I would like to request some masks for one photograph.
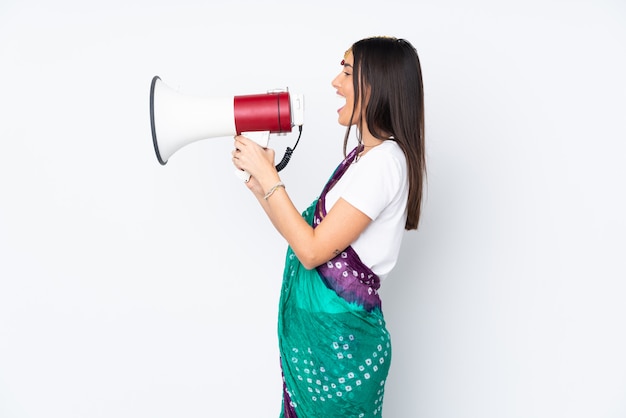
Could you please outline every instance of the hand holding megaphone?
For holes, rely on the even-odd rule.
[[[301,134],[303,119],[304,97],[298,94],[292,95],[287,91],[273,91],[263,94],[215,98],[211,97],[198,97],[183,95],[164,84],[156,75],[152,80],[150,95],[150,114],[153,143],[158,161],[164,166],[174,153],[186,145],[199,140],[218,137],[231,137],[241,134],[253,140],[263,147],[267,148],[270,133],[284,134],[290,132],[294,126],[298,126]],[[288,162],[293,149],[288,148],[284,158],[276,167],[280,171]],[[249,174],[240,170],[236,173],[246,182],[249,178]]]

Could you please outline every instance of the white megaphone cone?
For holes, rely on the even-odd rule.
[[[155,153],[160,164],[165,165],[171,156],[182,147],[199,140],[220,137],[231,137],[242,133],[262,146],[267,147],[270,133],[290,133],[293,126],[303,127],[303,95],[292,95],[287,91],[276,91],[263,94],[215,98],[211,97],[198,97],[183,95],[164,84],[157,75],[152,80],[150,95],[150,117],[153,142]],[[237,170],[241,178],[246,181],[250,178],[248,173]],[[289,158],[294,149],[288,149]]]

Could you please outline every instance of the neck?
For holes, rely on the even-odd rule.
[[[367,127],[367,125],[364,120],[359,128],[361,136],[361,145],[365,152],[370,149],[379,145],[384,141],[379,139],[378,139],[372,135]]]
[[[365,148],[370,148],[375,147],[379,145],[384,141],[373,137],[365,138],[363,137],[361,140],[361,145]]]
[[[362,156],[383,142],[382,140],[376,140],[375,142],[373,141],[369,142],[363,141],[360,145],[359,155]]]

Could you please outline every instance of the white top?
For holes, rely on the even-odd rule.
[[[396,264],[403,235],[406,219],[406,208],[408,197],[408,182],[406,158],[398,144],[391,140],[387,140],[370,150],[349,167],[342,177],[328,193],[326,197],[326,208],[328,213],[340,197],[373,220],[357,239],[351,245],[363,262],[383,280]]]

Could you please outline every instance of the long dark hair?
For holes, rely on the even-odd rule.
[[[398,143],[406,157],[408,169],[409,187],[405,230],[417,229],[421,212],[422,195],[426,176],[423,87],[420,61],[416,50],[407,40],[388,37],[373,37],[360,40],[353,44],[350,50],[354,56],[353,75],[355,102],[361,101],[361,109],[365,109],[365,121],[370,132],[376,138],[382,140],[392,140]],[[352,120],[346,131],[344,143],[345,154]],[[362,122],[358,114],[357,127],[361,128]],[[363,92],[368,92],[368,98]]]

